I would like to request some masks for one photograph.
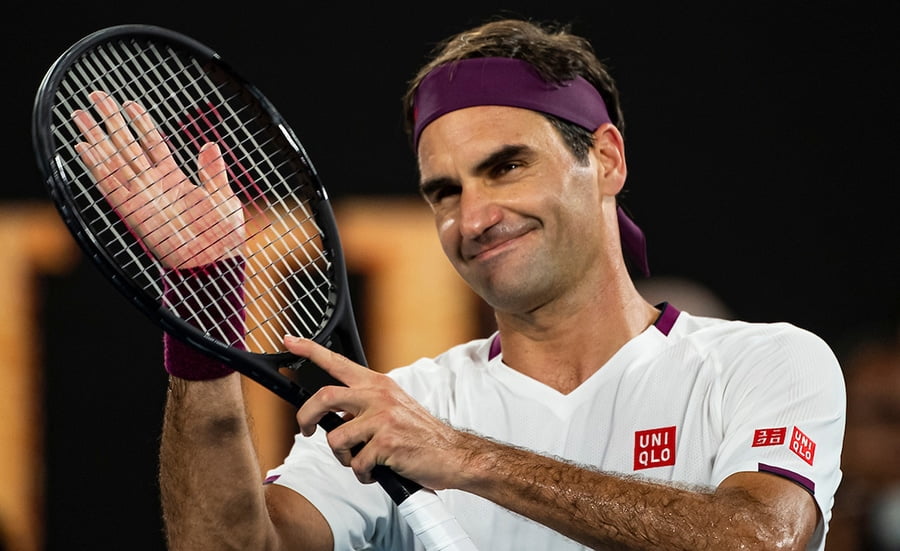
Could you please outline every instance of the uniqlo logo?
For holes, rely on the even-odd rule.
[[[676,426],[669,427],[653,429],[635,432],[634,461],[634,471],[657,467],[675,465],[675,446]]]
[[[778,428],[768,428],[755,430],[752,445],[752,447],[771,446],[777,446],[785,443],[786,433],[786,427],[782,427]]]
[[[798,428],[794,426],[790,444],[790,448],[793,452],[810,465],[813,465],[816,444]]]

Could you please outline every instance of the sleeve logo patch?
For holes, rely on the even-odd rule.
[[[781,427],[777,428],[772,428],[756,429],[753,436],[752,447],[773,446],[778,446],[785,443],[787,428],[785,427]]]
[[[813,464],[816,445],[814,441],[813,441],[798,428],[794,427],[790,443],[790,448],[793,452],[807,463],[812,466]]]
[[[676,426],[639,431],[635,431],[634,460],[634,471],[643,469],[675,465],[675,448]]]

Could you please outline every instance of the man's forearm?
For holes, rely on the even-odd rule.
[[[258,461],[255,453],[245,412],[239,375],[233,374],[226,377],[207,381],[189,382],[172,377],[167,399],[160,451],[160,484],[163,514],[169,549],[197,551],[205,549],[249,549],[262,550],[272,543],[272,531],[266,508]]]
[[[690,489],[623,476],[598,472],[492,442],[485,442],[482,452],[472,457],[472,464],[460,489],[472,492],[543,524],[592,548],[640,550],[661,549],[678,550],[725,549],[803,549],[809,530],[808,517],[803,519],[799,511],[784,511],[786,503],[775,499],[765,503],[757,499],[757,494],[740,488]]]

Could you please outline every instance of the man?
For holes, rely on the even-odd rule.
[[[834,493],[840,479],[839,457],[844,424],[844,389],[839,366],[829,348],[816,336],[787,324],[753,324],[695,317],[668,304],[650,305],[635,291],[622,249],[634,270],[646,269],[639,233],[616,202],[627,176],[620,109],[614,82],[583,38],[520,21],[495,21],[450,38],[415,78],[405,98],[411,140],[418,158],[421,192],[433,210],[442,248],[464,279],[495,311],[498,333],[384,374],[363,368],[307,340],[285,337],[287,349],[308,358],[348,386],[323,388],[296,414],[301,431],[288,458],[260,484],[238,376],[226,369],[181,370],[196,354],[171,342],[167,358],[172,376],[161,447],[161,489],[168,538],[172,549],[414,549],[417,543],[386,494],[370,481],[370,469],[381,464],[438,492],[480,549],[823,549]],[[346,422],[327,434],[316,430],[316,421],[331,411],[344,413]],[[200,166],[217,166],[219,152],[214,144],[203,150]],[[226,189],[220,179],[210,189]]]

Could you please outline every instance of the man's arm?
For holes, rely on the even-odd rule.
[[[680,550],[715,549],[804,549],[817,526],[818,510],[812,497],[806,490],[791,481],[765,473],[736,473],[714,489],[680,488],[667,484],[597,472],[482,439],[478,443],[465,444],[464,448],[481,450],[461,467],[467,476],[461,480],[460,489],[474,493],[548,526],[588,546],[609,549],[657,549]]]
[[[164,521],[169,549],[194,551],[232,549],[275,550],[332,550],[331,529],[320,513],[299,494],[281,487],[263,485],[260,478],[260,468],[252,442],[245,410],[239,374],[232,374],[222,378],[195,382],[172,377],[166,404],[160,452],[160,483]]]
[[[160,451],[160,482],[164,521],[170,549],[191,551],[233,549],[274,550],[332,549],[331,532],[326,520],[304,497],[279,489],[264,490],[246,416],[239,374],[166,336],[166,368],[171,374]],[[196,293],[208,283],[195,279],[212,273],[234,288],[221,294],[224,307],[210,311],[227,313],[227,320],[210,320],[224,342],[236,342],[244,333],[241,291],[245,235],[243,206],[228,182],[226,163],[216,142],[205,144],[197,153],[197,187],[182,169],[152,117],[141,104],[130,100],[121,105],[107,93],[99,90],[89,94],[95,111],[101,116],[100,124],[88,110],[76,110],[71,114],[84,139],[74,146],[106,200],[163,266],[166,289],[164,305],[179,311],[179,291],[190,297],[209,295]]]
[[[368,474],[375,464],[389,465],[394,471],[432,489],[453,488],[473,493],[532,519],[586,545],[606,549],[650,550],[745,549],[804,549],[817,525],[818,509],[810,493],[793,482],[765,473],[736,473],[714,489],[683,488],[636,478],[598,472],[498,443],[467,432],[458,431],[430,415],[399,388],[391,378],[358,365],[310,341],[286,339],[287,349],[306,357],[349,386],[323,388],[299,410],[297,419],[303,434],[311,434],[319,417],[328,411],[343,411],[347,422],[328,433],[327,438],[336,456],[365,482],[372,482]],[[359,444],[366,444],[354,457],[349,451]]]

